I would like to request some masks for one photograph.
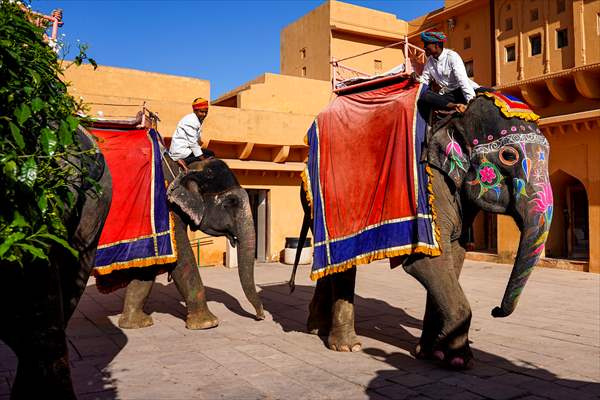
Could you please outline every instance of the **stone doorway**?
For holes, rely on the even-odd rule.
[[[576,178],[563,171],[559,170],[550,176],[554,197],[554,216],[546,248],[546,257],[559,258],[584,261],[589,259],[589,209],[587,193],[584,185]]]

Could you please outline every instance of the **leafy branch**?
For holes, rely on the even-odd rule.
[[[89,156],[89,151],[82,149],[76,137],[78,126],[84,121],[75,114],[85,106],[67,93],[67,86],[61,79],[63,70],[56,54],[43,40],[44,28],[34,25],[23,10],[16,4],[7,0],[0,0],[0,105],[0,186],[3,192],[3,200],[0,204],[0,265],[11,264],[25,265],[37,259],[46,259],[53,246],[63,247],[76,257],[76,252],[69,244],[69,232],[63,221],[65,210],[74,208],[78,188],[88,181],[87,172],[82,166],[87,163],[76,161]],[[86,61],[95,66],[95,61],[87,56],[87,45],[80,45],[74,64],[78,65]]]

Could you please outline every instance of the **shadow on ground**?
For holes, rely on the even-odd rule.
[[[379,399],[383,396],[401,399],[419,395],[424,395],[435,399],[450,398],[471,399],[490,398],[495,399],[524,398],[529,395],[552,399],[600,399],[600,384],[582,380],[563,379],[550,371],[523,360],[519,365],[499,355],[483,351],[472,344],[475,361],[474,367],[466,371],[451,371],[427,361],[417,360],[409,355],[418,342],[422,321],[411,316],[401,309],[379,299],[367,298],[355,295],[356,330],[358,335],[386,343],[405,351],[387,351],[380,348],[363,346],[363,352],[376,359],[386,363],[392,368],[378,371],[364,391],[371,397]],[[285,300],[290,291],[287,283],[271,285],[260,285],[265,308],[284,331],[306,332],[306,319],[308,315],[308,307],[314,290],[313,286],[296,286],[296,291]]]
[[[75,389],[79,400],[98,399],[106,400],[119,399],[117,383],[111,374],[109,365],[127,344],[128,340],[122,330],[108,318],[115,313],[108,312],[101,306],[102,300],[119,301],[115,295],[100,295],[95,286],[87,287],[75,313],[68,326],[67,331],[68,335],[72,377]],[[85,309],[85,313],[80,311]]]

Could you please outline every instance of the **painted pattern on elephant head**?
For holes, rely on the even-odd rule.
[[[515,280],[523,282],[513,286],[509,291],[508,296],[512,302],[516,303],[524,287],[524,283],[530,274],[543,252],[548,235],[553,213],[553,196],[548,174],[547,157],[549,153],[549,146],[546,139],[534,125],[529,125],[529,132],[523,132],[525,127],[521,125],[520,129],[513,125],[510,130],[517,133],[501,137],[491,143],[474,147],[472,156],[482,156],[484,160],[486,156],[493,154],[497,156],[502,166],[513,168],[518,165],[516,172],[521,175],[513,177],[513,194],[516,205],[525,200],[526,217],[525,229],[522,233],[522,241],[529,244],[527,252],[521,255],[521,262],[523,267]],[[481,184],[482,194],[489,184],[483,181],[480,174],[479,182],[469,182]]]
[[[496,198],[499,198],[504,178],[502,174],[494,164],[490,162],[484,157],[477,171],[477,179],[468,182],[469,185],[480,185],[479,199],[490,190],[496,194]]]
[[[465,113],[448,121],[442,126],[436,127],[428,144],[427,158],[430,165],[444,172],[462,194],[462,199],[474,208],[494,213],[507,214],[513,217],[521,231],[520,242],[512,272],[500,307],[494,308],[493,315],[497,317],[505,317],[513,312],[529,275],[543,251],[553,213],[553,199],[548,173],[549,144],[535,123],[514,117],[506,118],[489,99],[478,97],[470,104]]]

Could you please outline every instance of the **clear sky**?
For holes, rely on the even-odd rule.
[[[212,99],[266,72],[279,72],[279,41],[281,29],[321,4],[323,0],[261,0],[184,1],[54,0],[33,0],[32,9],[49,14],[53,8],[63,8],[65,25],[58,32],[66,34],[65,39],[72,49],[76,47],[77,39],[90,45],[88,53],[100,64],[208,79],[211,83],[211,95]],[[345,0],[347,2],[392,13],[407,21],[443,6],[443,0]]]

